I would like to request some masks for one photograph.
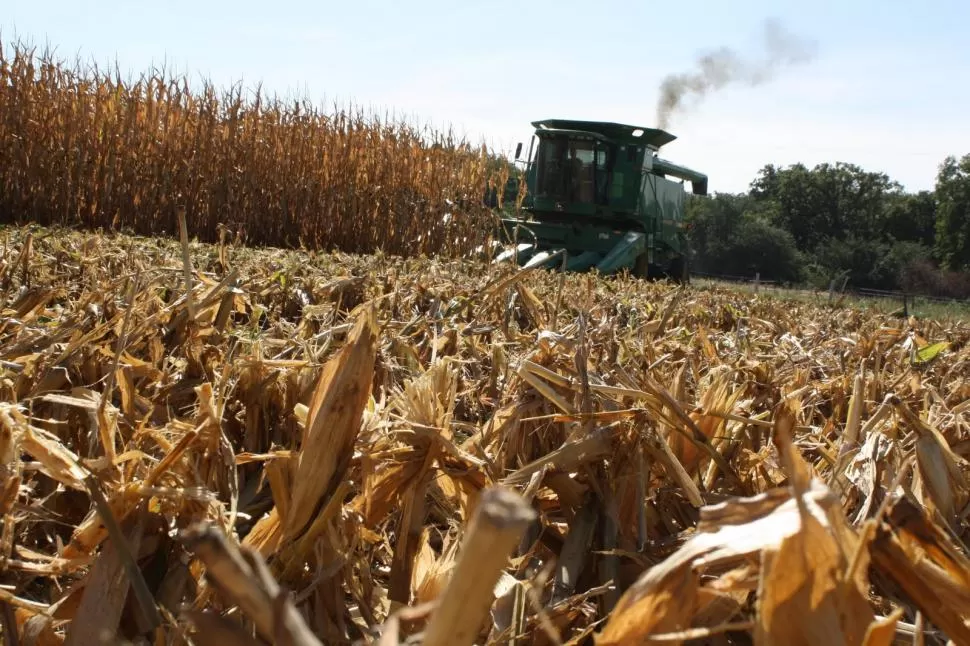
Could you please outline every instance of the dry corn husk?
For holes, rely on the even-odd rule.
[[[423,643],[514,644],[739,643],[741,634],[755,644],[947,642],[969,641],[970,566],[963,550],[970,507],[966,456],[970,453],[967,323],[907,320],[719,290],[679,289],[620,276],[604,279],[436,260],[324,255],[34,229],[8,229],[0,267],[12,267],[0,311],[0,563],[0,629],[17,632],[20,643],[161,643],[280,644]],[[911,362],[911,349],[945,342],[932,362]]]

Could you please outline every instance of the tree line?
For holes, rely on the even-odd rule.
[[[784,168],[764,165],[746,193],[716,193],[710,197],[689,196],[685,217],[688,221],[692,270],[703,273],[751,276],[759,272],[762,279],[793,285],[826,288],[832,280],[859,288],[905,290],[914,293],[954,298],[970,298],[970,153],[960,158],[949,156],[940,164],[933,191],[908,192],[885,173],[872,172],[850,163],[819,164],[813,168],[798,163]]]

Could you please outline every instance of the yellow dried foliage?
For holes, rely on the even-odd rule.
[[[489,217],[481,202],[487,185],[503,186],[509,169],[483,146],[478,148],[452,135],[350,106],[326,112],[305,100],[292,100],[237,86],[221,91],[207,82],[191,86],[189,79],[158,70],[127,81],[114,70],[59,60],[49,53],[17,41],[0,43],[0,213],[9,221],[123,230],[140,234],[178,236],[181,216],[200,240],[214,242],[225,236],[265,245],[409,255],[465,251],[480,243]]]
[[[48,230],[7,228],[0,246],[0,552],[0,629],[27,644],[121,643],[316,646],[320,644],[599,644],[815,644],[970,643],[970,560],[965,552],[970,506],[969,327],[961,323],[896,318],[715,289],[681,288],[619,276],[605,280],[457,261],[293,252]],[[912,361],[914,350],[939,347],[932,362]]]

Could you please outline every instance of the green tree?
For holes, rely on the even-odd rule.
[[[883,173],[865,171],[857,165],[839,162],[834,164],[820,164],[811,169],[802,164],[797,164],[781,169],[769,165],[764,167],[751,186],[751,196],[759,202],[769,201],[777,205],[775,225],[790,232],[800,250],[809,252],[829,238],[843,238],[848,235],[881,239],[888,204],[902,194],[902,187]]]
[[[933,254],[932,246],[924,243],[910,240],[901,240],[891,244],[887,252],[879,261],[880,270],[887,279],[887,289],[900,288],[913,291],[913,285],[906,282],[907,277],[918,271],[933,270],[932,258]]]
[[[740,222],[747,205],[751,202],[750,197],[744,194],[735,194],[719,193],[704,199],[689,194],[685,211],[685,219],[689,228],[689,240],[692,251],[692,266],[700,272],[718,273],[718,267],[722,264],[723,242],[731,237]]]
[[[790,232],[771,224],[777,218],[775,206],[770,202],[758,203],[751,196],[743,194],[717,194],[710,198],[689,200],[686,215],[690,228],[690,243],[693,254],[692,265],[699,271],[714,274],[752,276],[757,272],[767,280],[795,281],[799,279],[801,259]]]
[[[964,276],[969,281],[970,259],[970,154],[959,160],[950,156],[940,167],[935,190],[909,193],[884,173],[868,171],[856,165],[842,162],[819,164],[810,168],[802,163],[783,167],[765,165],[744,194],[717,194],[711,198],[692,200],[687,204],[694,267],[705,273],[744,275],[760,272],[767,280],[804,280],[825,287],[833,279],[847,278],[852,286],[892,289],[916,285],[931,285],[941,293],[962,293]]]
[[[765,279],[787,282],[798,282],[801,278],[801,256],[790,233],[771,224],[763,218],[749,216],[744,218],[735,231],[729,241],[731,250],[724,255],[728,256],[732,273],[749,276],[758,273]]]
[[[936,223],[936,252],[943,268],[955,271],[967,271],[970,267],[970,153],[958,160],[953,156],[948,156],[940,166],[936,184],[937,212]]]
[[[924,190],[914,194],[895,194],[888,201],[883,221],[882,234],[893,240],[901,242],[905,241],[933,247],[935,241],[936,205],[935,197],[933,192]]]

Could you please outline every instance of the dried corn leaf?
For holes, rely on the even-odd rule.
[[[370,395],[376,354],[377,329],[373,311],[367,311],[359,317],[344,347],[326,365],[321,373],[309,407],[309,415],[303,438],[289,511],[284,523],[283,540],[293,540],[305,531],[313,516],[333,493],[351,458],[365,404]]]
[[[8,284],[0,327],[0,505],[5,579],[0,598],[13,609],[22,642],[76,639],[100,621],[116,628],[113,640],[171,644],[312,638],[311,643],[398,643],[428,638],[523,646],[626,642],[643,637],[658,643],[827,641],[881,644],[922,631],[926,641],[965,640],[970,567],[958,546],[966,541],[970,442],[970,326],[959,322],[897,321],[890,317],[693,287],[678,289],[621,276],[605,279],[473,266],[467,262],[247,249],[225,238],[218,248],[192,242],[189,217],[190,314],[182,244],[177,241],[10,230],[0,258]],[[519,492],[524,506],[518,538],[465,555],[474,519],[495,482]],[[125,567],[112,555],[111,522],[128,527],[146,506],[154,523]],[[133,568],[140,593],[111,585],[102,621],[87,616],[113,558],[118,582]],[[942,337],[949,345],[929,362],[912,364],[914,354]],[[481,567],[488,555],[496,584],[459,574]],[[204,528],[194,544],[170,536],[189,527]],[[280,608],[290,619],[288,639],[278,635]],[[104,491],[107,513],[100,512],[93,492]]]

